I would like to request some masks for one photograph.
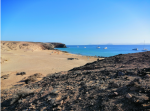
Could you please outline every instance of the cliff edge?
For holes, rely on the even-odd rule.
[[[66,45],[62,43],[50,43],[53,44],[55,48],[66,48]]]

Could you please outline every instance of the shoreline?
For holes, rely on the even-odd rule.
[[[139,46],[140,45],[134,47],[135,46],[131,46],[123,45],[119,47],[116,45],[112,45],[107,47],[109,48],[106,50],[105,51],[101,45],[101,48],[96,48],[95,44],[94,46],[87,45],[86,49],[84,49],[84,48],[80,46],[78,47],[75,45],[71,45],[66,47],[71,47],[66,49],[58,48],[58,50],[60,50],[67,51],[73,54],[83,55],[84,57],[84,55],[87,56],[95,56],[95,55],[100,57],[101,58],[114,56],[120,54],[136,53],[140,52],[144,52],[143,49],[143,47]],[[149,50],[150,46],[150,45],[144,48],[148,50],[147,51]],[[138,48],[138,50],[132,50],[136,47]]]
[[[108,57],[98,56],[90,56],[79,54],[77,54],[71,53],[67,51],[63,51],[58,49],[54,49],[54,50],[58,50],[62,52],[71,54],[78,55],[86,57],[91,57],[103,59],[103,58],[107,58]]]

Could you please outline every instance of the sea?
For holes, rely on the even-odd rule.
[[[140,52],[144,52],[143,50],[144,48],[148,50],[149,52],[150,50],[150,45],[143,45],[145,46],[141,45],[67,45],[66,44],[67,48],[55,48],[62,51],[66,51],[73,54],[77,54],[85,56],[94,56],[107,57],[114,56],[120,54],[136,53]],[[132,50],[136,48],[137,48],[139,49],[137,50]],[[107,47],[107,49],[105,49],[103,48]],[[101,48],[98,48],[99,47]]]

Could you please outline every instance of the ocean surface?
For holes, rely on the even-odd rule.
[[[150,50],[150,45],[144,45],[146,46],[140,45],[67,45],[67,48],[55,48],[62,51],[66,51],[73,54],[76,54],[88,56],[95,56],[108,57],[120,54],[126,54],[131,53],[144,52],[143,50],[142,52],[143,48],[144,48],[148,50],[149,52]],[[138,50],[131,50],[135,48],[138,48]],[[103,49],[106,47],[107,47],[107,49]],[[96,48],[99,47],[101,48]]]

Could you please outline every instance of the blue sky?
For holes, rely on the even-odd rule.
[[[131,44],[144,43],[144,39],[146,43],[150,43],[150,0],[1,0],[1,40],[8,41],[23,41],[46,42],[59,42],[64,43],[68,45],[105,44],[109,43],[118,44]]]

